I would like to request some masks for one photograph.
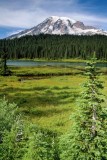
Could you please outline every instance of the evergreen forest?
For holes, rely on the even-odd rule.
[[[42,35],[32,36],[27,36],[19,38],[13,39],[6,39],[0,40],[0,47],[1,51],[5,49],[6,50],[7,50],[9,60],[10,59],[14,59],[27,58],[31,59],[36,58],[57,59],[64,59],[73,58],[88,59],[95,50],[97,59],[103,60],[107,60],[107,36],[101,35],[86,36],[66,35],[44,35],[40,34]]]

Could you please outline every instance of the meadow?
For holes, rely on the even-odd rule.
[[[0,94],[0,98],[5,97],[9,102],[13,102],[17,104],[19,109],[18,109],[22,116],[26,121],[29,121],[43,128],[46,128],[52,131],[54,131],[58,133],[63,133],[67,132],[72,124],[72,120],[70,120],[70,115],[71,115],[76,111],[77,103],[78,98],[81,93],[82,89],[81,84],[87,80],[87,78],[84,74],[85,70],[84,67],[60,67],[45,66],[41,67],[10,67],[10,68],[12,72],[12,76],[10,76],[0,77],[0,87],[1,89]],[[106,68],[103,68],[98,71],[103,74],[99,75],[99,77],[103,82],[104,88],[102,91],[105,95],[105,99],[107,99],[107,82],[106,84],[107,76],[107,72]]]

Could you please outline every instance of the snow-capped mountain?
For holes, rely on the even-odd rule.
[[[25,31],[20,32],[17,34],[12,35],[8,37],[10,39],[23,37],[22,36],[30,35],[47,34],[54,34],[61,35],[65,34],[74,35],[93,35],[98,34],[103,35],[107,35],[107,31],[104,31],[91,26],[85,26],[83,22],[78,21],[65,17],[63,17],[53,16],[48,18],[38,25],[32,28],[24,30]]]

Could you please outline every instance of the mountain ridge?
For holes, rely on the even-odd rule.
[[[18,38],[28,35],[34,36],[32,35],[47,34],[51,34],[62,35],[66,34],[71,35],[93,35],[97,34],[102,35],[107,35],[107,31],[103,31],[102,29],[98,29],[92,26],[88,26],[84,25],[84,23],[80,21],[77,21],[73,19],[66,17],[50,16],[52,17],[50,17],[46,19],[42,22],[36,26],[33,27],[29,29],[27,29],[16,34],[12,35],[6,38],[9,39]]]

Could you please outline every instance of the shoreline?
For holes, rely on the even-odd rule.
[[[67,63],[72,62],[86,62],[90,60],[86,59],[88,60],[78,59],[54,59],[56,60],[50,59],[46,59],[38,58],[40,59],[36,58],[32,59],[24,58],[20,58],[22,59],[7,59],[10,60],[17,61],[15,60],[19,61],[17,60],[22,61],[28,61],[41,62],[69,62]],[[107,61],[105,60],[98,60],[95,62],[99,62],[100,64],[100,62],[107,63]]]

